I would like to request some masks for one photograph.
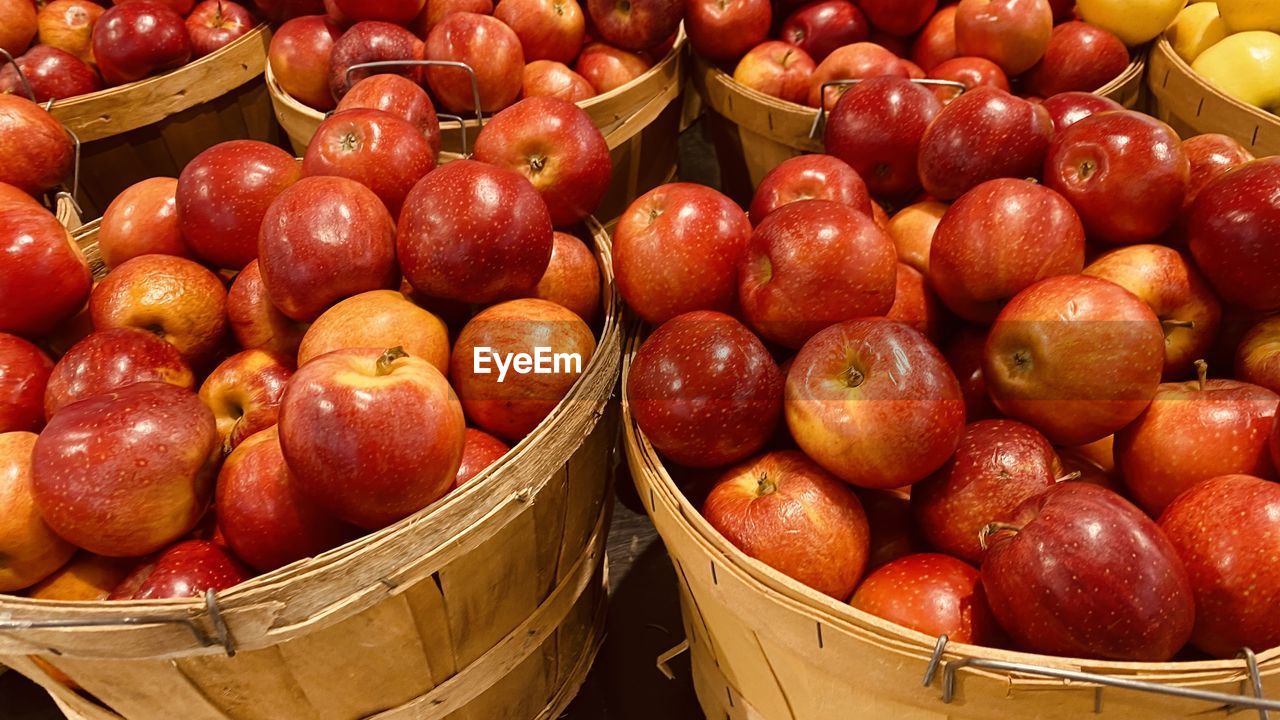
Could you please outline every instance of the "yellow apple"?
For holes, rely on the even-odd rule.
[[[1191,65],[1195,71],[1223,92],[1243,102],[1273,111],[1280,108],[1280,34],[1263,31],[1250,31],[1232,35],[1202,52]]]
[[[1167,36],[1176,54],[1189,64],[1204,51],[1230,34],[1219,14],[1218,5],[1213,2],[1199,2],[1189,5],[1181,11],[1168,31]]]
[[[1218,0],[1221,15],[1230,32],[1235,33],[1257,30],[1262,30],[1280,33],[1280,0]]]
[[[1150,41],[1164,31],[1186,4],[1186,0],[1078,0],[1077,9],[1083,20],[1112,32],[1130,47]]]

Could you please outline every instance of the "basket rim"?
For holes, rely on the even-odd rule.
[[[792,610],[833,628],[871,634],[880,640],[927,659],[934,653],[938,638],[895,624],[811,589],[741,551],[711,526],[675,483],[657,452],[640,429],[631,413],[626,389],[631,363],[643,337],[638,321],[629,331],[624,342],[621,399],[625,449],[634,459],[632,466],[637,485],[643,482],[667,504],[677,522],[681,523],[701,548],[733,573],[749,588]],[[1025,664],[1072,668],[1113,675],[1157,674],[1164,682],[1193,685],[1218,681],[1224,673],[1234,678],[1247,677],[1246,661],[1240,659],[1177,661],[1159,663],[1115,661],[1053,656],[953,642],[946,644],[945,656],[975,658]],[[1280,671],[1280,650],[1279,646],[1258,652],[1257,659],[1263,677]],[[975,669],[1008,677],[1018,673]],[[634,472],[638,464],[644,472]]]
[[[1152,93],[1162,98],[1170,96],[1165,87],[1169,72],[1175,69],[1189,81],[1193,83],[1204,93],[1211,96],[1240,114],[1248,116],[1255,122],[1280,128],[1280,116],[1258,107],[1244,102],[1225,93],[1193,69],[1191,65],[1175,52],[1166,32],[1161,34],[1152,45],[1150,56],[1160,58],[1150,64],[1165,62],[1169,64],[1165,77],[1159,84],[1154,74],[1148,74],[1147,84]]]

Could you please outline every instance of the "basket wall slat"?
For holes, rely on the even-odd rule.
[[[179,661],[182,668],[211,697],[217,698],[219,706],[230,716],[247,720],[274,720],[281,717],[307,717],[314,711],[305,691],[288,669],[281,649],[277,647],[237,655],[235,674],[226,673],[226,662],[217,656],[184,658]]]

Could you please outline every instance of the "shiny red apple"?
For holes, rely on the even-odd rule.
[[[1236,350],[1235,361],[1235,372],[1238,379],[1265,387],[1280,394],[1280,316],[1271,316],[1259,322],[1248,331]]]
[[[242,5],[228,0],[204,0],[195,6],[186,20],[187,31],[190,35],[194,58],[199,58],[208,55],[228,45],[251,31],[256,24],[250,11]]]
[[[188,540],[167,548],[154,559],[132,572],[108,598],[112,600],[149,600],[177,598],[201,598],[209,591],[223,590],[248,580],[252,574],[222,546],[203,540]]]
[[[955,22],[956,45],[959,55],[984,57],[998,63],[1010,77],[1018,75],[1032,68],[1045,54],[1050,45],[1053,27],[1053,13],[1048,0],[961,0],[957,7]]]
[[[425,59],[467,63],[475,72],[475,86],[470,74],[459,68],[445,67],[429,67],[426,71],[427,81],[435,98],[445,110],[456,113],[474,114],[478,109],[486,113],[501,110],[514,102],[519,95],[525,58],[519,38],[511,28],[494,17],[472,13],[455,13],[448,16],[432,29],[426,40]],[[477,89],[479,104],[477,109],[476,94]]]
[[[335,108],[335,101],[329,86],[330,58],[334,44],[342,33],[339,27],[322,14],[291,19],[275,30],[270,44],[268,58],[273,75],[282,88],[288,95],[317,110],[326,111]]]
[[[70,178],[73,168],[75,148],[70,136],[59,122],[41,107],[24,97],[0,93],[0,160],[0,182],[14,186],[32,195],[40,195],[55,188]]]
[[[356,82],[337,105],[338,112],[350,109],[365,108],[384,111],[405,121],[417,128],[426,139],[433,159],[440,152],[441,140],[438,116],[427,93],[421,86],[405,77],[393,74],[377,74]]]
[[[537,60],[526,64],[522,74],[522,96],[526,98],[535,97],[552,97],[575,103],[581,102],[596,95],[596,90],[588,80],[563,63],[545,60]]]
[[[349,21],[356,22],[370,20],[384,21],[403,25],[413,20],[423,9],[426,4],[426,0],[333,0],[334,5]]]
[[[819,0],[802,6],[786,18],[782,25],[779,36],[781,40],[802,50],[816,62],[820,62],[836,49],[848,45],[869,40],[870,28],[866,17],[858,6],[847,0]]]
[[[648,71],[655,64],[644,55],[623,50],[598,42],[593,42],[584,47],[574,66],[574,70],[589,82],[597,94],[604,94],[628,84]]]
[[[240,346],[245,349],[261,349],[288,357],[294,357],[307,327],[287,317],[271,302],[260,272],[259,263],[255,259],[238,274],[227,295],[226,310],[231,330]]]
[[[1008,92],[1010,88],[1008,77],[997,64],[984,58],[967,56],[959,56],[940,63],[928,72],[929,78],[954,82],[962,84],[963,89],[952,86],[935,86],[934,91],[945,105],[963,92],[977,87],[988,86]]]
[[[909,197],[918,193],[921,187],[916,165],[920,144],[928,128],[941,109],[941,104],[928,88],[902,78],[882,77],[864,81],[845,92],[828,116],[824,137],[827,152],[853,166],[874,196]]]
[[[373,74],[392,72],[406,76],[416,81],[420,80],[423,74],[420,67],[407,65],[403,69],[391,68],[363,69],[349,72],[351,67],[366,63],[422,59],[423,42],[405,27],[381,21],[364,21],[355,24],[339,36],[333,45],[329,60],[328,83],[332,98],[339,101],[355,83]]]
[[[41,103],[75,97],[97,91],[102,85],[97,73],[84,61],[61,49],[44,45],[37,45],[11,63],[0,67],[0,93],[8,93],[28,97],[26,89],[29,85],[35,101]],[[18,68],[26,81],[25,85],[19,75]]]
[[[873,42],[861,42],[837,48],[818,64],[811,78],[807,104],[813,107],[823,107],[829,110],[835,107],[839,98],[850,89],[849,85],[826,85],[828,83],[846,80],[866,80],[883,76],[908,78],[908,70],[893,52]]]
[[[850,602],[854,608],[933,637],[944,635],[952,642],[991,646],[998,645],[1003,635],[991,612],[983,590],[979,571],[961,560],[938,553],[921,553],[906,556],[893,561],[873,572],[862,582]]]
[[[843,204],[871,216],[871,202],[866,185],[859,174],[848,164],[832,155],[806,154],[785,160],[764,176],[756,190],[750,208],[749,216],[753,225],[758,225],[771,213],[786,204],[809,199],[827,200]]]
[[[556,303],[573,312],[590,325],[601,312],[601,288],[599,264],[596,257],[583,241],[572,235],[557,231],[554,235],[552,254],[546,271],[530,296]]]
[[[465,433],[464,450],[453,487],[459,487],[505,456],[510,449],[504,442],[489,434],[473,428],[467,428]]]
[[[594,35],[608,43],[624,50],[639,51],[653,48],[675,34],[685,13],[686,3],[675,0],[588,0],[587,7]]]
[[[96,22],[92,35],[92,47],[94,58],[105,82],[110,86],[138,81],[158,72],[177,68],[187,63],[193,55],[193,46],[182,15],[165,4],[157,2],[128,2],[110,7]]]
[[[952,5],[940,9],[929,19],[913,43],[910,56],[913,62],[927,73],[946,60],[959,56],[955,36],[955,19],[957,8]]]
[[[233,450],[250,436],[276,424],[280,402],[286,383],[292,375],[293,360],[261,350],[245,350],[226,359],[206,377],[199,390],[199,397],[214,413],[218,431],[226,451]]]
[[[0,333],[0,433],[20,431],[34,432],[40,429],[44,422],[43,399],[54,363],[41,349],[24,339],[7,333]]]
[[[501,0],[494,9],[493,16],[511,27],[519,39],[526,62],[538,60],[550,60],[565,63],[573,61],[581,50],[585,36],[585,17],[581,6],[574,0]]]
[[[88,263],[65,229],[51,213],[36,204],[0,206],[0,295],[5,299],[0,305],[0,331],[33,338],[47,334],[82,308],[89,294],[91,281]]]
[[[1124,43],[1112,33],[1100,27],[1072,20],[1055,27],[1044,55],[1038,63],[1028,71],[1023,80],[1029,93],[1045,98],[1064,92],[1077,91],[1092,92],[1103,87],[1119,76],[1130,64],[1129,52]]]
[[[1190,247],[1197,264],[1224,301],[1254,310],[1269,311],[1280,309],[1280,250],[1274,241],[1280,231],[1280,158],[1263,158],[1245,164],[1215,180],[1202,190],[1192,206],[1188,224]]]
[[[1049,113],[1054,125],[1055,132],[1061,132],[1077,122],[1092,115],[1110,111],[1124,110],[1123,106],[1112,99],[1088,92],[1064,92],[1045,98],[1041,104]]]
[[[190,366],[173,345],[144,330],[126,327],[97,331],[72,346],[53,368],[47,387],[41,398],[44,415],[50,419],[62,409],[76,402],[142,382],[163,382],[188,390],[195,390],[195,377]]]
[[[382,110],[358,108],[338,112],[321,122],[306,151],[302,165],[302,177],[333,176],[352,180],[372,190],[374,197],[379,199],[393,218],[398,216],[408,193],[436,164],[435,152],[419,128],[402,119]]]
[[[148,254],[163,254],[189,258],[193,254],[182,235],[176,204],[177,179],[157,177],[140,181],[125,190],[112,201],[103,215],[97,236],[100,255],[109,269],[135,257]]]

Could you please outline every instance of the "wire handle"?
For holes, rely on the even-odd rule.
[[[819,111],[814,120],[809,132],[810,139],[816,139],[819,127],[823,125],[827,111],[827,99],[826,90],[831,87],[844,87],[859,84],[866,79],[841,79],[824,82],[820,87],[820,102]],[[959,90],[961,95],[970,88],[960,82],[948,80],[928,78],[912,78],[908,81],[927,86],[948,87]]]
[[[69,200],[79,214],[84,214],[76,198],[78,194],[81,158],[81,142],[78,136],[69,128],[63,125],[64,131],[71,137],[74,147],[74,160],[71,192],[60,191],[56,194],[56,198],[65,198]],[[12,66],[29,100],[36,102],[34,90],[27,77],[10,52],[0,47],[0,57]],[[51,97],[42,107],[46,112],[50,112],[54,101]],[[1,68],[5,63],[0,63]]]
[[[11,53],[3,48],[0,48],[0,57],[4,58],[7,63],[12,66],[27,96],[32,102],[36,102],[34,90],[27,77]],[[0,63],[1,68],[5,63]]]
[[[352,65],[346,71],[344,79],[349,88],[352,83],[353,73],[358,70],[397,67],[447,67],[464,70],[468,74],[472,90],[475,116],[479,128],[483,128],[484,120],[477,73],[469,64],[456,61],[404,59],[406,60],[397,60],[377,61]],[[444,114],[437,113],[438,117],[443,117],[457,120],[460,126],[462,150],[464,156],[468,156],[467,131],[466,123],[460,115]]]

